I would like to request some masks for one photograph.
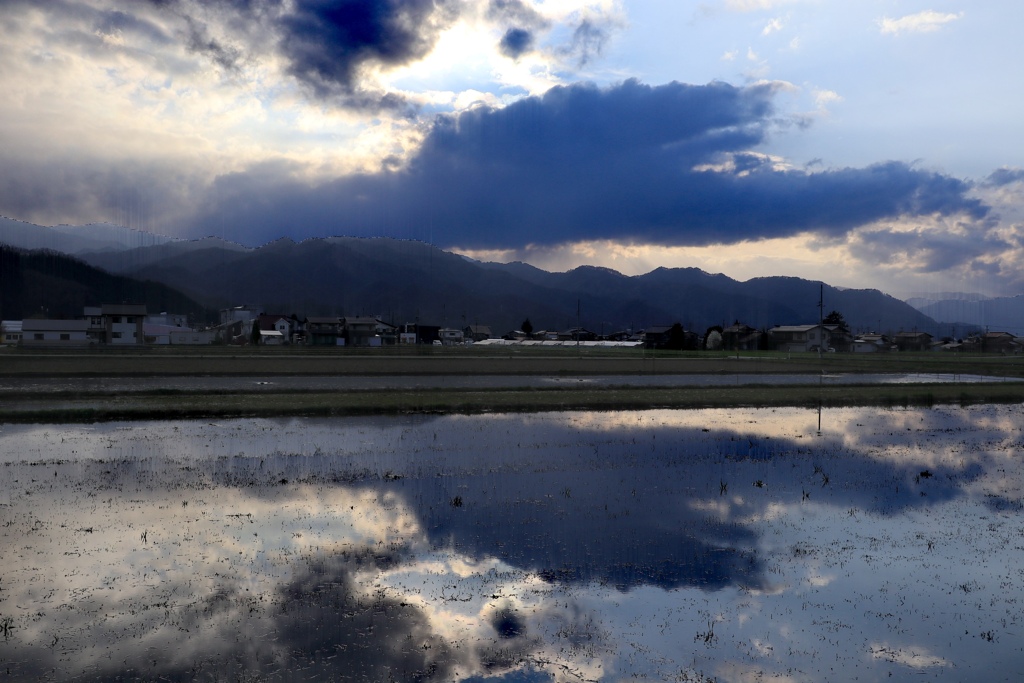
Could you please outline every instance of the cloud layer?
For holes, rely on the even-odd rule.
[[[58,0],[0,0],[0,84],[6,96],[0,99],[0,215],[43,224],[107,221],[177,236],[216,235],[246,243],[337,234],[409,237],[480,254],[553,255],[547,267],[566,269],[571,251],[645,255],[627,265],[699,265],[742,277],[751,268],[732,264],[740,253],[777,257],[778,272],[812,273],[826,255],[849,274],[846,285],[886,286],[875,276],[896,273],[981,274],[991,282],[1020,282],[1016,265],[1024,251],[1024,178],[1009,140],[1019,122],[1013,102],[987,99],[1009,93],[994,66],[1008,37],[996,35],[1012,10],[930,11],[887,18],[854,3],[820,12],[802,0],[711,0],[681,11],[681,3],[626,4],[615,0]],[[840,22],[850,34],[824,38]],[[848,55],[857,55],[857,70],[846,70]]]
[[[630,80],[608,89],[586,84],[552,88],[543,96],[526,98],[500,109],[484,107],[436,119],[409,165],[401,170],[345,177],[313,187],[282,180],[285,170],[268,166],[218,178],[197,223],[205,232],[230,223],[238,227],[227,237],[263,241],[287,232],[298,237],[337,234],[387,234],[421,237],[428,227],[433,241],[446,246],[498,249],[531,244],[551,245],[598,239],[669,245],[725,244],[812,232],[838,237],[864,224],[910,216],[961,215],[974,222],[985,218],[989,208],[969,195],[969,183],[898,162],[814,172],[786,168],[756,150],[773,124],[773,97],[777,87],[771,84],[736,87],[719,82],[701,86],[673,83],[654,87]]]

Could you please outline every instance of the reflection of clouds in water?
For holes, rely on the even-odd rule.
[[[168,464],[155,481],[167,482],[171,491],[129,485],[133,470],[115,461],[93,461],[76,468],[75,477],[55,477],[56,482],[27,479],[32,488],[15,496],[22,522],[7,526],[4,535],[4,605],[31,605],[37,616],[18,620],[14,630],[19,655],[12,670],[15,679],[30,680],[48,670],[59,678],[89,671],[101,678],[136,670],[144,677],[233,678],[302,670],[323,677],[350,680],[448,680],[461,675],[505,672],[530,657],[566,665],[572,659],[550,650],[535,656],[542,641],[544,619],[566,610],[546,604],[553,590],[541,580],[491,560],[486,565],[452,551],[418,564],[415,553],[423,545],[417,522],[395,493],[343,486],[211,487],[209,474]],[[410,579],[430,575],[453,601],[410,598]],[[498,605],[517,627],[495,630]],[[12,533],[21,541],[17,553],[10,553]],[[38,470],[26,465],[16,470],[31,476]],[[483,584],[481,573],[494,579]]]
[[[28,679],[50,667],[114,676],[130,665],[143,677],[281,677],[302,667],[327,678],[349,657],[361,677],[385,676],[385,666],[430,680],[496,675],[527,665],[540,676],[613,680],[639,674],[658,679],[699,671],[741,679],[802,669],[812,678],[828,677],[823,660],[850,672],[964,671],[991,658],[976,652],[948,652],[939,615],[955,614],[974,640],[996,627],[1007,633],[1020,626],[998,606],[1021,590],[1004,561],[1018,525],[1021,499],[1019,406],[964,409],[826,411],[820,438],[815,411],[658,411],[611,414],[618,428],[606,429],[599,413],[348,420],[238,420],[215,426],[187,422],[55,427],[3,427],[0,437],[7,479],[0,483],[4,567],[0,615],[17,614],[15,678]]]
[[[948,667],[952,664],[941,657],[933,655],[925,648],[916,648],[908,649],[896,648],[884,643],[873,643],[870,647],[870,654],[875,659],[901,664],[913,669],[924,669],[938,667]]]

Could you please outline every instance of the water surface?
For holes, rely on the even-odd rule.
[[[1021,611],[1024,588],[1024,483],[1022,406],[983,406],[960,409],[834,409],[819,412],[793,409],[544,413],[525,415],[204,421],[5,426],[0,429],[0,667],[11,680],[438,680],[557,681],[684,680],[876,680],[922,674],[933,680],[1015,680],[1024,663]]]

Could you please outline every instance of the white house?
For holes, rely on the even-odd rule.
[[[825,325],[813,325],[783,326],[772,327],[768,332],[772,345],[778,350],[790,352],[801,352],[816,351],[820,348],[825,351],[830,347],[829,343],[830,331]]]
[[[441,328],[439,331],[439,338],[442,344],[446,346],[457,345],[463,344],[464,340],[464,333],[462,329],[446,328]]]
[[[274,329],[275,330],[261,330],[260,344],[273,346],[276,345],[283,345],[286,340],[285,334],[278,330]]]
[[[22,334],[21,345],[25,347],[85,347],[94,342],[89,335],[90,322],[86,320],[67,320],[27,319],[22,322]]]
[[[855,353],[876,353],[889,351],[892,344],[885,335],[873,334],[867,334],[857,337],[851,344],[851,351]]]
[[[19,344],[22,338],[22,321],[4,321],[0,322],[0,343],[7,345],[15,345]]]
[[[98,307],[88,306],[84,308],[83,317],[87,319],[89,336],[94,340],[102,343],[116,345],[141,345],[145,343],[145,337],[144,326],[147,313],[145,305],[128,304],[104,304]]]

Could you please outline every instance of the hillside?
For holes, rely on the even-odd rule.
[[[209,320],[210,312],[194,300],[164,284],[111,274],[72,257],[52,251],[25,251],[0,244],[0,276],[3,284],[0,288],[0,315],[4,319],[21,319],[37,315],[53,318],[73,318],[81,315],[85,306],[94,306],[106,303],[144,303],[151,312],[163,311],[186,314],[199,323]]]
[[[819,283],[790,277],[759,278],[744,282],[692,268],[660,268],[640,276],[627,276],[609,269],[585,266],[562,273],[547,272],[522,263],[501,264],[477,262],[421,242],[383,238],[336,237],[299,242],[281,239],[254,250],[214,240],[143,247],[118,254],[84,255],[93,262],[131,276],[160,281],[215,309],[245,303],[283,314],[356,316],[376,314],[389,321],[461,326],[471,324],[489,325],[496,335],[515,329],[528,316],[536,329],[564,329],[577,324],[577,311],[582,325],[599,333],[682,322],[687,328],[701,331],[712,325],[728,325],[737,320],[758,327],[815,322],[818,318]],[[936,330],[936,322],[905,303],[875,290],[840,289],[824,286],[824,312],[840,310],[854,330]]]
[[[26,250],[48,249],[71,255],[76,255],[88,252],[115,252],[138,247],[144,247],[173,242],[172,238],[109,224],[94,224],[75,226],[65,225],[46,227],[15,220],[0,216],[0,243]]]
[[[952,298],[920,304],[919,310],[933,319],[945,321],[949,324],[942,327],[953,329],[952,333],[961,336],[971,329],[1009,332],[1016,335],[1024,335],[1024,294],[1013,297],[985,298]]]

